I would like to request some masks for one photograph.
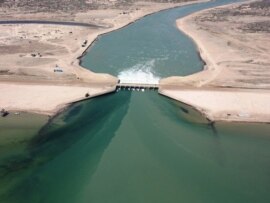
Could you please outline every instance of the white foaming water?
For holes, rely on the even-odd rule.
[[[120,79],[120,83],[131,83],[150,84],[158,84],[160,78],[154,75],[152,71],[151,71],[154,66],[155,62],[154,58],[153,60],[146,61],[145,63],[136,64],[136,65],[127,70],[125,70],[119,73],[118,78]]]

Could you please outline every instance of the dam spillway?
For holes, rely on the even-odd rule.
[[[159,86],[158,84],[150,84],[144,83],[146,84],[140,83],[118,83],[116,87],[116,89],[117,91],[122,90],[158,90]]]

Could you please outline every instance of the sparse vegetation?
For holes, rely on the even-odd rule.
[[[241,27],[241,29],[251,33],[254,32],[261,32],[270,33],[270,21],[263,21],[259,22],[249,23]]]
[[[243,16],[249,17],[269,17],[270,15],[270,1],[268,0],[261,0],[263,1],[258,1],[246,4],[241,5],[237,7],[234,9],[229,9],[219,8],[212,10],[210,14],[209,12],[207,15],[203,15],[196,19],[197,21],[204,22],[208,21],[209,22],[217,22],[228,21],[228,19],[233,17],[240,16],[245,17]],[[258,21],[243,24],[242,26],[238,27],[238,29],[243,31],[252,33],[257,32],[269,32],[270,30],[270,19],[268,18],[268,20]]]
[[[84,11],[94,9],[103,9],[117,7],[127,6],[139,0],[118,0],[114,1],[108,0],[75,0],[77,1],[71,0],[45,0],[47,1],[41,0],[18,0],[20,1],[12,0],[0,0],[0,7],[10,9],[19,9],[23,11],[32,12],[52,12],[59,11],[68,12],[73,13],[71,12]],[[147,1],[164,3],[173,2],[185,2],[189,0],[149,0]]]

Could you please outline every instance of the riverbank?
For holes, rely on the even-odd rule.
[[[269,105],[270,93],[269,72],[268,68],[270,63],[269,58],[270,51],[269,40],[269,31],[267,28],[267,20],[270,12],[269,5],[258,1],[239,3],[210,9],[195,13],[177,21],[177,27],[194,40],[197,45],[202,58],[205,61],[206,65],[203,71],[186,77],[171,77],[161,80],[160,85],[160,93],[193,106],[200,111],[209,119],[213,121],[235,121],[258,122],[270,122],[270,109]]]
[[[62,19],[61,14],[52,14],[53,18],[57,20],[81,22],[97,25],[92,27],[68,26],[63,25],[33,24],[16,24],[0,25],[1,34],[0,39],[0,86],[1,96],[0,107],[10,111],[14,110],[19,111],[31,112],[49,115],[54,115],[62,108],[73,102],[114,91],[118,80],[116,77],[106,74],[100,74],[94,73],[80,66],[80,58],[86,51],[91,44],[101,35],[121,28],[145,16],[162,10],[193,3],[203,2],[202,0],[182,3],[169,3],[137,2],[130,7],[125,7],[109,9],[102,9],[79,12],[72,16],[72,19]],[[11,20],[21,19],[48,20],[48,14],[44,13],[29,13],[22,11],[16,11]],[[0,15],[1,20],[7,20],[6,11]]]
[[[38,84],[28,84],[0,83],[1,94],[5,96],[0,100],[0,107],[4,106],[5,109],[9,111],[23,111],[41,114],[48,115],[53,115],[70,104],[75,102],[91,98],[114,91],[115,87],[113,86],[106,86],[102,85],[98,86],[82,86],[81,84],[78,86],[73,85],[67,86],[60,85]]]

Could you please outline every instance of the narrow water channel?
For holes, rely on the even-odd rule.
[[[147,203],[152,202],[159,203],[177,203],[181,202],[194,203],[202,202],[209,203],[270,202],[270,135],[270,125],[220,123],[214,127],[206,124],[199,114],[177,102],[161,96],[154,91],[139,92],[135,91],[121,91],[115,93],[78,103],[56,117],[40,130],[38,134],[28,141],[22,153],[9,153],[9,149],[5,149],[5,153],[10,155],[0,159],[0,203],[57,203],[61,202],[70,203]],[[83,65],[98,72],[107,72],[124,78],[138,74],[138,80],[142,78],[147,81],[170,75],[186,75],[201,69],[202,65],[196,53],[196,48],[190,39],[183,35],[173,26],[176,18],[198,10],[224,2],[218,1],[213,3],[199,4],[170,10],[151,15],[124,29],[105,35],[97,41],[83,60]],[[159,27],[161,23],[164,28],[149,29],[152,24]],[[130,40],[130,34],[135,41]],[[143,30],[149,32],[150,37]],[[181,43],[175,45],[179,39]],[[164,32],[168,31],[165,38]],[[145,48],[141,48],[146,43]]]

